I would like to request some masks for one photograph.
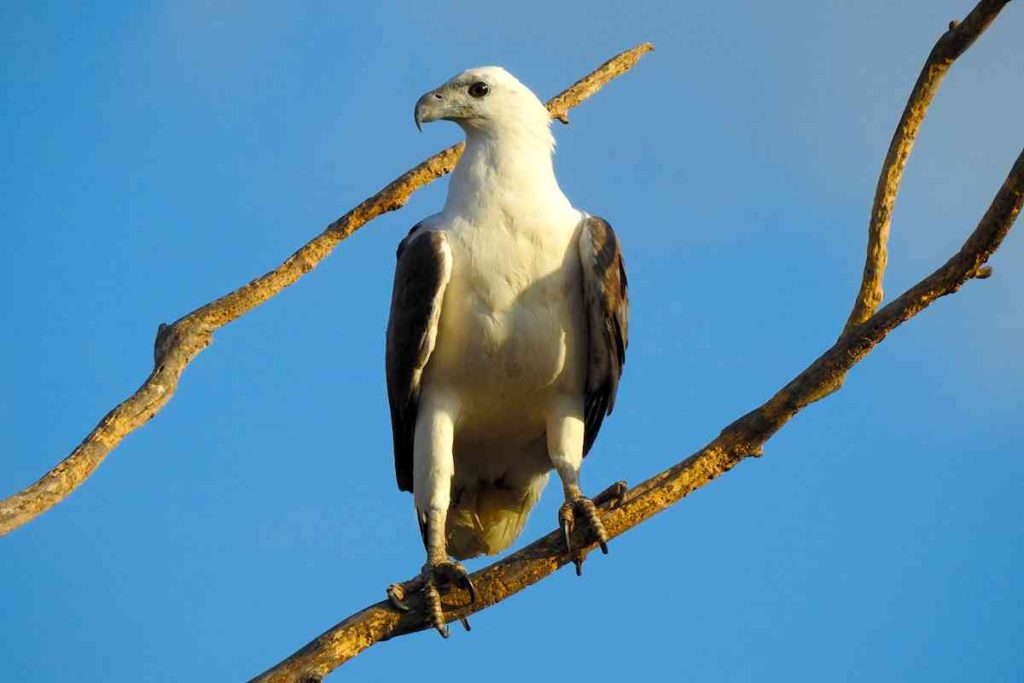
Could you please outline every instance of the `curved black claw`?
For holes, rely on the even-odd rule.
[[[572,554],[571,535],[572,524],[571,519],[562,519],[562,515],[560,513],[560,526],[563,533],[564,542],[567,553]]]
[[[425,565],[423,569],[423,575],[431,574],[437,586],[455,585],[467,591],[470,596],[470,605],[475,604],[478,599],[478,592],[467,571],[459,562],[446,561],[433,565]]]

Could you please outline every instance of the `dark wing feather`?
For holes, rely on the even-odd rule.
[[[413,443],[422,374],[434,347],[444,291],[451,274],[451,257],[444,233],[415,226],[399,246],[390,315],[386,338],[386,376],[392,423],[396,477],[399,488],[405,491],[413,491]]]
[[[579,239],[579,253],[581,259],[585,314],[587,319],[589,344],[584,412],[585,423],[584,444],[584,455],[588,454],[601,427],[604,417],[612,412],[628,344],[628,316],[629,308],[627,278],[618,241],[610,225],[601,218],[589,216],[584,220]]]

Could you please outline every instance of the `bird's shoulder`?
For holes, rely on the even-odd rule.
[[[441,233],[440,240],[444,239],[444,231],[441,226],[440,214],[435,214],[420,221],[411,227],[404,238],[400,241],[396,249],[396,259],[401,260],[402,255],[412,243],[416,239],[428,232]]]

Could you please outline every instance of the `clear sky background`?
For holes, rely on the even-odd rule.
[[[0,350],[0,496],[15,492],[56,463],[149,373],[155,328],[274,266],[334,218],[427,155],[459,138],[458,128],[441,122],[416,133],[411,113],[416,97],[468,66],[501,63],[546,98],[631,44],[651,40],[657,50],[557,126],[557,168],[564,189],[577,205],[611,220],[625,246],[632,286],[631,347],[619,401],[583,471],[591,493],[620,478],[638,482],[691,453],[805,367],[839,333],[860,276],[869,207],[881,159],[920,64],[947,23],[970,10],[971,0],[867,0],[860,2],[267,2],[195,1],[74,4],[36,0],[0,5],[0,221],[4,237]],[[843,391],[803,412],[752,460],[591,557],[582,580],[568,569],[473,619],[473,633],[419,634],[374,647],[335,675],[339,680],[388,681],[452,675],[494,681],[651,679],[709,681],[1019,681],[1024,675],[1024,418],[1024,242],[1019,225],[993,261],[995,277],[967,285],[900,329],[853,371]],[[72,498],[0,542],[0,679],[7,681],[232,681],[253,676],[417,571],[423,560],[410,497],[395,488],[382,355],[395,245],[411,224],[441,207],[447,181],[441,181],[355,235],[302,282],[223,331],[189,369],[169,407],[123,443]],[[954,66],[924,126],[896,209],[887,291],[896,294],[946,260],[974,226],[1024,143],[1024,7],[1012,2],[991,30]],[[521,544],[554,529],[560,494],[552,486],[532,517]]]

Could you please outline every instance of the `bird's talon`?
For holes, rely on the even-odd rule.
[[[570,554],[572,553],[571,540],[571,529],[569,523],[566,521],[561,524],[566,552]]]
[[[581,496],[575,499],[566,501],[559,510],[559,521],[565,543],[567,553],[575,565],[577,575],[582,576],[583,548],[574,553],[571,541],[571,534],[578,516],[582,518],[588,528],[592,541],[597,543],[603,554],[608,554],[608,535],[601,520],[595,501]],[[619,482],[600,494],[604,501],[613,501],[620,498],[626,489],[624,482]]]
[[[470,603],[471,605],[475,604],[478,600],[478,594],[475,586],[471,580],[467,578],[466,587],[470,594]]]
[[[466,632],[470,632],[472,630],[469,622],[467,617],[460,617],[459,620],[463,627]]]
[[[622,503],[628,490],[628,484],[624,481],[619,481],[614,483],[596,495],[592,500],[597,507],[606,507],[613,508]]]
[[[397,610],[402,612],[406,612],[410,611],[409,606],[404,602],[405,592],[402,584],[392,584],[386,590],[389,603]]]
[[[478,599],[478,594],[475,586],[467,572],[466,574],[459,575],[458,580],[459,586],[470,593],[470,605],[475,604]]]
[[[470,593],[470,604],[474,604],[478,599],[478,593],[467,570],[458,562],[447,561],[436,565],[424,567],[424,571],[429,573],[436,585],[443,586],[447,584],[457,586]]]
[[[427,614],[426,617],[428,624],[433,626],[442,637],[447,639],[451,633],[445,621],[440,596],[435,577],[436,567],[424,567],[425,578],[424,593]]]
[[[447,561],[425,564],[419,575],[407,582],[392,584],[387,590],[388,600],[392,607],[401,612],[408,612],[412,609],[406,601],[407,596],[420,591],[423,595],[424,605],[424,619],[426,626],[434,628],[445,639],[451,635],[444,616],[444,610],[441,600],[442,589],[451,586],[457,586],[469,592],[471,605],[479,600],[479,594],[469,574],[460,563]],[[468,620],[460,618],[464,629],[470,630]]]

